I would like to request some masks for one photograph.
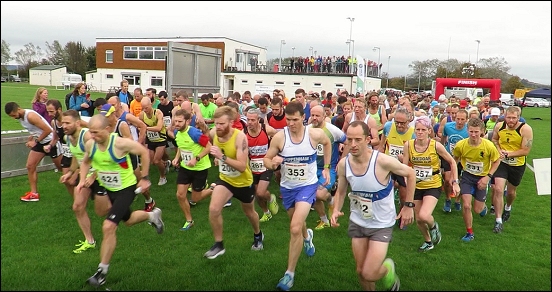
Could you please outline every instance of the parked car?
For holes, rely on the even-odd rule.
[[[7,81],[5,77],[2,76],[1,78],[1,82],[6,82]]]
[[[550,103],[548,100],[541,98],[526,98],[524,105],[524,106],[531,107],[550,107]]]
[[[21,82],[20,76],[19,78],[17,75],[10,75],[10,81],[15,82]]]
[[[499,100],[505,105],[512,106],[514,105],[514,95],[512,94],[505,93],[501,93],[500,96]]]

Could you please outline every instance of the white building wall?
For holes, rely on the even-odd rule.
[[[319,92],[323,90],[327,92],[335,92],[339,89],[345,89],[349,92],[354,78],[356,83],[356,76],[327,76],[305,75],[270,74],[248,73],[223,73],[221,85],[221,92],[225,97],[236,91],[242,93],[247,90],[251,91],[254,94],[259,91],[269,91],[275,89],[283,89],[287,97],[293,97],[296,89],[303,88],[307,93],[310,91]],[[234,79],[234,85],[233,89],[229,88],[228,83],[228,79]]]
[[[98,68],[96,72],[86,73],[86,82],[95,86],[100,91],[107,92],[112,88],[116,88],[120,87],[120,83],[123,79],[123,74],[132,73],[140,77],[140,85],[129,85],[129,91],[132,92],[135,88],[140,87],[144,91],[146,89],[151,87],[156,89],[158,91],[165,90],[166,84],[165,72],[161,70],[147,70],[125,69],[102,69]],[[152,77],[162,77],[162,86],[152,86],[151,83]]]
[[[259,65],[262,64],[266,65],[266,49],[251,45],[246,44],[239,42],[231,40],[225,40],[224,62],[224,67],[235,67],[241,71],[251,71],[251,68],[249,60],[254,54],[258,55],[257,59]],[[238,53],[241,53],[243,58],[241,63],[237,62]]]
[[[378,91],[381,89],[381,80],[380,78],[366,77],[365,76],[364,85],[365,92],[369,92],[373,90]]]
[[[47,70],[36,70],[30,69],[29,72],[29,84],[31,85],[44,86],[52,86],[51,81],[51,71]]]
[[[66,74],[67,68],[65,67],[57,69],[51,71],[51,79],[52,83],[51,86],[60,86],[63,79],[62,75]]]

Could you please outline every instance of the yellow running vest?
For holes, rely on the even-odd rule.
[[[233,186],[238,188],[251,186],[253,182],[253,178],[251,170],[250,171],[249,161],[246,161],[246,168],[244,172],[240,172],[235,169],[229,165],[219,160],[219,178]],[[218,136],[215,136],[213,140],[215,146],[218,146],[221,150],[223,154],[232,159],[236,159],[236,155],[237,151],[236,146],[236,137],[240,131],[236,129],[232,129],[233,133],[230,139],[224,143],[219,142]]]
[[[440,158],[436,150],[436,141],[431,138],[428,146],[424,152],[417,152],[414,145],[416,139],[409,140],[409,161],[416,173],[416,189],[422,189],[439,188],[442,184],[441,176],[439,172],[440,168]]]

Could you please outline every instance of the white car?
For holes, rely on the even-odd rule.
[[[503,103],[502,104],[509,106],[513,106],[514,104],[514,96],[513,94],[501,93],[500,96],[499,100]]]
[[[531,107],[550,107],[550,103],[548,100],[541,98],[526,98],[524,105],[524,106]]]

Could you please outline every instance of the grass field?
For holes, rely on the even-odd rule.
[[[191,208],[196,225],[188,231],[179,230],[185,220],[175,197],[176,173],[170,172],[167,185],[157,186],[158,174],[156,169],[151,169],[152,195],[163,212],[166,229],[164,234],[158,235],[153,228],[144,223],[129,228],[121,224],[117,234],[117,247],[110,265],[106,286],[113,290],[237,290],[260,291],[273,290],[286,268],[289,237],[289,219],[282,210],[268,222],[260,224],[265,236],[264,251],[251,252],[252,230],[237,201],[223,211],[226,254],[214,260],[203,259],[203,254],[214,243],[208,217],[208,199]],[[388,254],[396,262],[402,290],[460,291],[465,290],[551,291],[551,203],[550,196],[537,196],[533,172],[527,170],[518,191],[518,197],[513,206],[511,219],[506,223],[502,234],[492,233],[494,218],[474,216],[475,241],[464,243],[459,239],[466,233],[460,212],[442,213],[443,197],[433,213],[440,225],[444,240],[433,250],[423,254],[417,251],[423,240],[414,224],[403,230],[395,229]],[[85,281],[95,270],[99,262],[99,247],[81,254],[73,254],[74,244],[84,239],[71,209],[72,201],[64,186],[58,182],[60,174],[53,171],[39,173],[40,203],[23,203],[18,198],[29,190],[26,176],[2,179],[1,214],[1,290],[30,290],[89,291],[96,290],[85,285]],[[309,258],[301,254],[296,271],[294,290],[333,290],[352,291],[360,289],[355,271],[355,265],[347,235],[346,218],[341,218],[341,227],[315,231],[316,256]],[[550,109],[531,109],[523,109],[523,115],[533,127],[535,139],[529,162],[534,158],[550,157]],[[36,87],[22,84],[1,84],[2,107],[7,101],[15,101],[28,109]],[[93,234],[98,242],[102,240],[101,219],[93,212],[93,204],[89,203],[88,210],[92,223]],[[2,130],[22,129],[17,122],[2,113]],[[63,100],[66,91],[58,91],[52,88],[49,97]],[[318,219],[314,211],[307,218],[308,227],[314,228]],[[214,168],[209,175],[209,182],[215,181],[218,172]],[[143,208],[143,198],[139,197],[132,207]],[[277,186],[271,182],[270,190],[278,195]],[[104,93],[92,93],[92,98],[103,97]],[[2,152],[2,160],[10,155]],[[543,120],[531,120],[538,116]]]

